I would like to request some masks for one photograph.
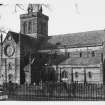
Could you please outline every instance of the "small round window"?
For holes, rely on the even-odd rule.
[[[10,57],[15,53],[13,52],[15,51],[13,45],[8,44],[4,49],[5,56],[6,54],[9,58]]]

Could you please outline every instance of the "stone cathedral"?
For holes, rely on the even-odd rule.
[[[82,83],[86,82],[89,83],[104,83],[105,79],[105,30],[100,30],[84,32],[76,33],[64,34],[52,36],[48,36],[48,23],[49,17],[44,14],[43,13],[42,9],[42,5],[38,4],[29,4],[27,11],[27,13],[25,14],[20,15],[20,33],[9,31],[1,44],[0,51],[1,51],[0,72],[0,84],[11,82],[15,83],[20,84],[28,83],[29,84],[43,80],[43,81],[54,80],[54,79],[59,80],[63,80],[69,83],[73,82],[71,81],[76,81]],[[52,29],[53,31],[53,26]]]

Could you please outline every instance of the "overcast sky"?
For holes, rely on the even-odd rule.
[[[22,10],[18,8],[17,7],[17,12],[15,12],[15,4],[18,3],[24,4],[24,7],[26,10],[28,3],[42,3],[49,4],[49,7],[51,8],[43,8],[44,10],[43,12],[49,16],[49,35],[62,34],[80,32],[93,30],[97,30],[104,29],[105,27],[105,0],[0,0],[1,2],[5,4],[5,6],[0,7],[0,16],[1,14],[0,21],[0,27],[4,27],[6,29],[13,30],[11,31],[19,32],[20,28],[20,24],[19,15],[23,13],[25,13],[26,12]]]

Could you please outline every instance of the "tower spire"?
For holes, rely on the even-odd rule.
[[[42,14],[42,5],[40,4],[29,4],[28,7],[28,13],[37,12],[41,12]]]
[[[28,11],[28,13],[26,14],[22,14],[20,17],[20,22],[21,26],[20,24],[21,28],[21,33],[31,36],[35,38],[39,38],[48,36],[48,21],[49,17],[43,14],[42,11],[42,4],[29,4],[27,9]]]

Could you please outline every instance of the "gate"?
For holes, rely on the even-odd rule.
[[[102,84],[89,84],[75,83],[69,84],[69,85],[64,83],[58,82],[54,83],[48,82],[46,83],[42,83],[38,85],[32,85],[28,86],[26,85],[16,86],[18,87],[14,88],[14,92],[12,88],[12,90],[11,94],[10,92],[9,94],[9,98],[15,100],[27,100],[25,101],[29,100],[30,101],[39,99],[37,100],[44,100],[42,101],[47,100],[45,101],[52,100],[66,100],[71,101],[76,100],[74,101],[79,100],[77,101],[83,100],[81,101],[88,100],[92,100],[90,101],[94,100],[98,101],[101,100],[105,100],[105,86]],[[13,88],[13,86],[11,87]]]

